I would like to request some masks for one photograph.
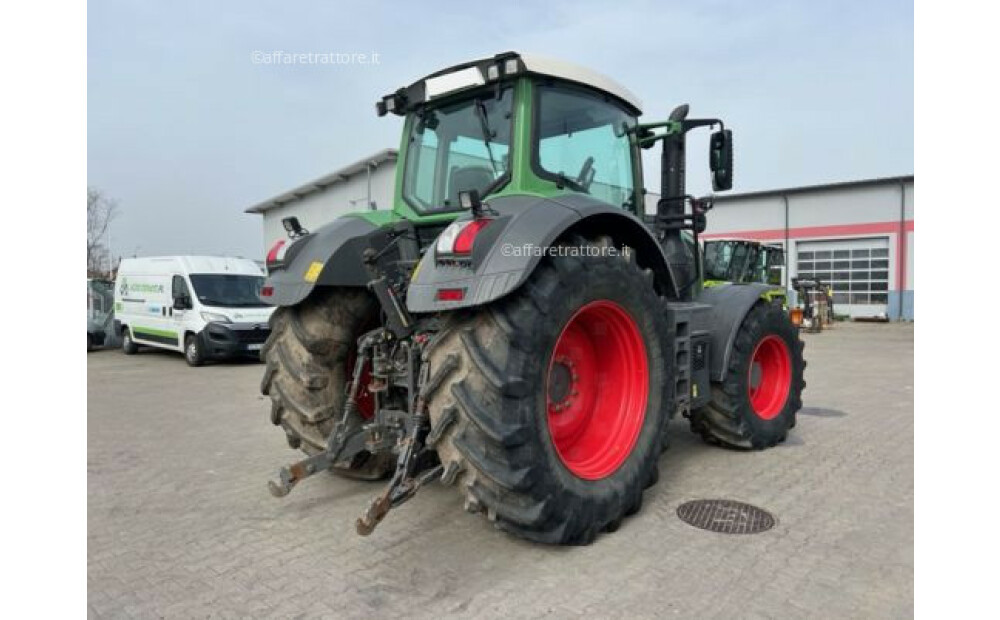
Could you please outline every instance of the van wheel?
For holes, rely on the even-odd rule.
[[[185,339],[185,346],[184,351],[185,359],[189,366],[195,367],[200,366],[204,363],[204,355],[198,338],[192,334],[188,334]]]
[[[138,346],[132,339],[130,328],[126,327],[122,329],[122,350],[125,355],[133,355],[138,352]]]

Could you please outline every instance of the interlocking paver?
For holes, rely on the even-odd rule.
[[[304,483],[283,501],[271,498],[264,485],[277,467],[296,456],[267,420],[269,404],[256,394],[262,367],[253,363],[188,368],[179,356],[152,351],[128,358],[113,350],[88,355],[88,616],[94,618],[145,617],[485,617],[889,618],[913,615],[913,325],[841,325],[823,334],[807,335],[806,409],[786,444],[765,452],[737,452],[707,446],[688,432],[684,421],[674,421],[672,446],[661,460],[661,482],[647,493],[644,510],[587,548],[555,548],[535,545],[504,535],[479,517],[466,514],[455,489],[431,486],[389,517],[369,539],[354,535],[353,520],[380,486],[323,475]],[[772,510],[779,523],[764,534],[737,537],[698,531],[680,522],[674,511],[685,500],[714,497],[738,499]]]

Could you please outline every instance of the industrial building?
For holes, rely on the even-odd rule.
[[[793,277],[816,278],[832,287],[835,312],[856,317],[885,316],[894,320],[914,320],[913,208],[914,204],[914,179],[912,175],[716,196],[704,238],[734,237],[764,241],[786,248],[786,264],[781,275],[792,300],[796,297],[791,289]],[[367,209],[392,209],[397,150],[385,149],[345,167],[246,209],[246,212],[263,215],[263,249],[286,235],[280,220],[294,214],[306,229],[314,229],[345,213]],[[654,212],[658,194],[646,194],[646,211]]]
[[[893,320],[914,320],[914,177],[911,175],[716,196],[714,209],[709,216],[705,238],[733,237],[764,241],[785,247],[786,264],[782,278],[788,288],[795,277],[816,278],[832,286],[835,312],[856,317],[885,316]]]
[[[345,213],[370,209],[382,209],[387,210],[392,208],[397,151],[393,149],[384,149],[326,175],[247,208],[245,213],[260,214],[263,218],[263,235],[262,248],[268,248],[278,239],[286,237],[281,220],[290,216],[297,217],[302,226],[309,230],[313,230]]]

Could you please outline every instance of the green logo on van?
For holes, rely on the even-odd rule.
[[[130,284],[126,278],[122,278],[120,286],[120,296],[125,297],[131,293],[164,293],[164,286],[161,284],[134,283]]]

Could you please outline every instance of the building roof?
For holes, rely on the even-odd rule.
[[[328,174],[245,209],[245,213],[263,213],[267,211],[296,201],[308,195],[325,189],[333,185],[347,181],[352,176],[365,173],[368,167],[373,164],[377,166],[387,162],[395,162],[398,154],[396,149],[384,149]]]
[[[849,189],[882,185],[897,185],[901,183],[914,181],[914,174],[901,176],[885,177],[813,185],[774,189],[734,194],[716,194],[713,199],[717,203],[750,198],[760,198],[785,195],[806,193],[834,189]]]

